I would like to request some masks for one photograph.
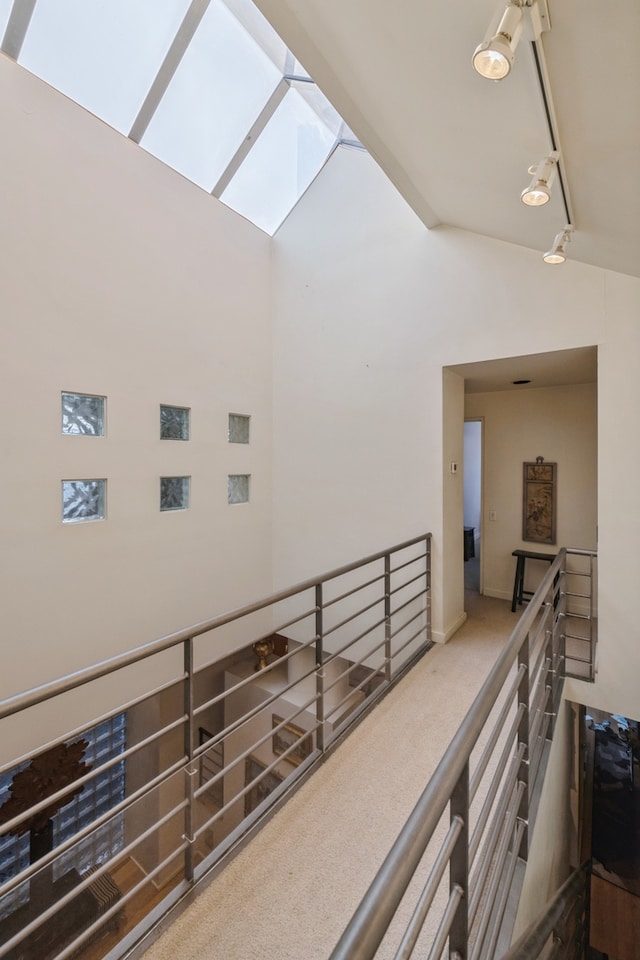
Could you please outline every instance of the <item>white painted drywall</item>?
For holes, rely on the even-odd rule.
[[[576,831],[571,819],[570,802],[574,719],[571,705],[565,700],[560,706],[535,821],[529,840],[529,848],[523,887],[513,932],[513,941],[517,940],[527,927],[532,922],[542,913],[546,904],[570,873],[569,863],[572,831]]]
[[[256,228],[8,59],[0,57],[0,154],[3,176],[1,284],[2,290],[2,495],[0,499],[2,538],[2,661],[0,697],[17,692],[270,593],[271,586],[271,415],[270,240]],[[61,436],[60,394],[63,389],[107,396],[107,437],[95,438]],[[108,478],[107,520],[67,525],[61,523],[61,479]],[[159,441],[159,406],[162,402],[191,407],[192,438],[189,442]],[[186,511],[159,513],[159,476],[191,475],[191,507]],[[227,474],[251,473],[251,503],[227,505]],[[251,414],[251,445],[227,443],[228,412]]]
[[[640,531],[635,482],[640,465],[636,418],[640,405],[640,383],[633,369],[640,345],[640,280],[569,261],[556,270],[543,263],[538,252],[445,227],[427,231],[395,192],[369,156],[338,150],[274,240],[274,557],[276,582],[280,585],[429,528],[434,532],[434,629],[439,638],[446,637],[464,613],[455,557],[461,550],[462,505],[454,522],[444,481],[451,440],[443,437],[443,425],[457,401],[458,384],[443,379],[442,368],[459,363],[594,345],[599,347],[598,418],[598,480],[600,572],[600,671],[595,686],[572,682],[573,698],[634,716],[640,713],[636,677],[640,670],[640,649],[635,641],[635,588],[640,579],[640,558],[635,548]],[[559,537],[579,537],[585,546],[593,545],[595,514],[591,500],[593,480],[590,474],[585,517],[563,512]],[[578,389],[565,395],[582,430],[593,417],[595,392],[591,386],[582,391],[590,416],[575,401]],[[507,590],[511,546],[505,559],[494,564],[494,587]],[[546,435],[537,435],[533,454],[562,460],[564,449],[556,457]],[[521,497],[521,477],[514,477],[514,497]],[[528,456],[533,437],[524,444]]]
[[[485,425],[485,481],[483,538],[484,594],[509,600],[512,596],[515,565],[512,550],[520,548],[550,554],[556,553],[557,545],[596,549],[597,400],[595,383],[561,387],[514,390],[483,394],[467,394],[465,401],[465,416],[483,416]],[[523,461],[533,462],[539,454],[557,465],[557,527],[556,546],[522,540],[523,477]],[[527,589],[535,586],[547,568],[545,562],[529,563]]]

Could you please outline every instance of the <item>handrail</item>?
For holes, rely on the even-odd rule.
[[[538,615],[538,608],[532,600],[520,619],[416,805],[331,955],[330,960],[371,960],[380,944],[457,784],[468,762],[472,750],[525,639]],[[561,548],[536,591],[536,596],[546,595],[565,564],[566,548]]]
[[[49,919],[60,914],[62,931],[55,944],[60,960],[71,956],[98,927],[122,945],[141,937],[205,876],[240,847],[357,723],[431,647],[431,535],[427,532],[259,600],[15,696],[0,704],[0,720],[47,702],[60,707],[71,729],[0,765],[0,774],[14,776],[25,764],[85,733],[91,751],[96,724],[117,716],[124,739],[109,744],[73,782],[78,789],[77,810],[50,814],[47,831],[58,830],[56,840],[46,839],[29,851],[29,866],[20,840],[3,840],[10,879],[0,885],[0,958],[13,956],[15,943],[37,954]],[[150,670],[145,693],[119,698],[120,683],[112,683],[111,711],[92,718],[83,703],[84,724],[78,726],[77,705],[68,693],[144,660],[148,664],[171,648],[177,652],[159,684],[156,670]],[[139,887],[127,860],[132,859],[143,876],[142,885],[157,882],[163,893],[162,901],[141,916],[125,918],[126,935],[107,926],[120,908],[115,904],[87,927],[96,893],[93,888],[81,911],[70,906],[103,876],[116,902],[124,905]],[[70,786],[66,781],[29,805],[3,804],[0,839],[38,831],[33,817],[70,804]],[[241,646],[214,642],[215,630],[232,622]],[[259,643],[271,640],[270,662],[255,663]],[[393,610],[391,595],[410,586],[411,599]],[[212,777],[211,750],[220,745],[220,766]],[[288,652],[273,649],[274,634],[288,643]],[[99,779],[120,770],[108,791]],[[28,923],[17,913],[28,903]],[[213,646],[219,650],[218,659],[209,661]],[[381,619],[374,612],[379,604],[385,607]],[[281,636],[282,624],[296,628]],[[380,597],[372,603],[372,586]]]
[[[305,591],[351,572],[388,555],[410,547],[431,537],[432,533],[425,533],[389,548],[336,568],[322,575],[307,579],[289,588],[274,593],[260,600],[191,626],[134,648],[126,653],[115,656],[52,681],[37,686],[27,691],[6,699],[0,703],[0,720],[66,692],[171,648],[185,641],[213,630]]]
[[[590,861],[586,861],[572,873],[531,923],[520,937],[499,960],[536,960],[549,938],[555,931],[556,926],[569,909],[574,905],[585,888],[586,881],[590,868]]]

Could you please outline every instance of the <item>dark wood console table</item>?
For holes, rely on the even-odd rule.
[[[529,599],[533,596],[533,592],[524,590],[525,568],[526,559],[539,560],[551,563],[555,558],[557,554],[548,554],[520,549],[516,549],[511,554],[517,558],[511,611],[515,612],[518,605]]]

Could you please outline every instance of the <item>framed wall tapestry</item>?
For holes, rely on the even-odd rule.
[[[545,463],[543,457],[537,457],[535,462],[523,462],[523,528],[522,539],[526,541],[550,544],[556,544],[556,501],[557,463]]]

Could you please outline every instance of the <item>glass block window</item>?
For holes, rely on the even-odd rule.
[[[62,423],[62,433],[68,435],[103,436],[105,432],[105,397],[63,392],[61,401]]]
[[[107,812],[125,798],[125,761],[121,760],[88,781],[83,790],[58,812],[53,821],[53,843],[57,846]],[[60,877],[73,866],[80,872],[106,861],[124,846],[124,814],[120,814],[106,823],[68,851],[55,863],[55,874]],[[121,754],[126,748],[126,715],[122,713],[111,718],[81,735],[89,743],[82,759],[95,769]]]
[[[228,435],[228,441],[232,443],[237,443],[248,444],[250,437],[250,417],[245,415],[229,414]]]
[[[228,503],[233,504],[249,502],[249,487],[250,475],[228,475]]]
[[[62,480],[62,522],[72,522],[96,520],[104,519],[105,515],[106,493],[106,480]]]
[[[115,763],[88,781],[82,791],[56,813],[53,819],[53,847],[58,846],[121,802],[125,796],[125,760]],[[80,872],[106,861],[124,847],[124,814],[120,814],[104,824],[78,844],[70,848],[54,865],[54,877],[58,878],[73,866]],[[88,743],[83,758],[93,769],[122,754],[126,746],[126,715],[119,714],[83,733],[82,737]],[[19,837],[8,834],[0,838],[0,885],[29,866],[29,834]],[[28,901],[28,883],[22,883],[11,893],[0,898],[0,920]],[[10,787],[14,776],[29,765],[25,762],[0,775],[0,807],[10,796]]]
[[[190,412],[189,408],[161,405],[160,410],[160,439],[188,440],[190,431]]]
[[[175,477],[160,477],[160,511],[166,511],[188,509],[189,503],[190,477],[181,476]]]

